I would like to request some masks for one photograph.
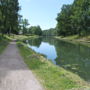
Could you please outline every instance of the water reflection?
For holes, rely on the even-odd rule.
[[[29,47],[31,48],[37,52],[45,55],[46,57],[47,55],[47,58],[52,60],[54,64],[56,64],[64,68],[73,72],[77,74],[84,79],[88,81],[90,81],[90,69],[89,71],[90,65],[90,48],[89,48],[85,46],[83,46],[79,44],[73,44],[66,42],[50,38],[40,38],[36,39],[33,39],[29,40]]]
[[[43,38],[33,38],[29,40],[28,39],[28,44],[29,42],[30,46],[34,46],[38,48],[39,47],[40,47],[42,39]]]
[[[53,63],[56,64],[55,60],[57,56],[55,47],[53,46],[55,45],[51,45],[48,43],[44,42],[43,41],[39,47],[33,46],[28,45],[29,47],[33,49],[33,50],[46,56],[48,60],[49,59],[52,60]]]

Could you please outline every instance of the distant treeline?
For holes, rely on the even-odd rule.
[[[17,34],[18,32],[18,27],[19,23],[18,20],[19,16],[18,12],[20,9],[19,5],[18,0],[0,0],[0,33],[2,33],[2,35],[6,34],[6,33],[10,34],[11,32]]]
[[[54,28],[50,28],[52,29],[44,30],[43,29],[42,35],[45,36],[56,36],[57,34],[57,30]]]
[[[21,19],[19,27],[20,26],[19,30],[20,28],[20,30],[19,34],[28,35],[37,35],[41,36],[42,34],[42,28],[41,30],[40,26],[28,26],[30,25],[27,19]]]
[[[74,3],[71,5],[63,5],[61,12],[58,14],[57,19],[56,19],[58,23],[57,24],[56,28],[58,36],[59,35],[65,36],[69,35],[73,35],[78,34],[80,36],[85,36],[90,35],[90,0],[74,0]]]

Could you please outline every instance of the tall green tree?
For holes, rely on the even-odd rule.
[[[58,15],[56,21],[57,19],[58,24],[57,22],[57,27],[58,35],[64,35],[62,36],[77,34],[80,36],[85,36],[90,35],[90,0],[74,0],[74,3],[71,5],[64,5],[61,11]]]
[[[29,32],[28,33],[32,35],[37,35],[41,36],[42,35],[42,31],[40,27],[41,26],[32,26],[29,28]]]
[[[58,15],[57,19],[56,20],[58,21],[57,28],[58,35],[63,35],[64,36],[72,34],[72,31],[70,31],[72,27],[71,26],[71,17],[70,17],[72,13],[72,6],[70,5],[63,5],[62,10]]]
[[[18,21],[18,14],[19,16],[18,12],[20,8],[19,5],[18,0],[0,0],[0,28],[2,35],[6,33],[10,34],[11,33],[17,33],[18,31],[18,24],[19,26]]]
[[[27,19],[22,19],[21,23],[22,29],[23,36],[24,35],[28,33],[28,27],[29,23]]]

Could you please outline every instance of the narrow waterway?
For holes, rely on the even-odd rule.
[[[90,67],[90,48],[79,44],[74,44],[63,41],[57,40],[58,39],[48,38],[38,38],[36,39],[32,39],[28,40],[28,46],[36,52],[41,54],[45,55],[47,59],[52,60],[53,63],[70,71],[77,74],[84,79],[89,82],[90,80],[90,69],[89,71]]]

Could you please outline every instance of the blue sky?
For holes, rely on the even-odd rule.
[[[24,19],[25,18],[28,19],[31,26],[41,25],[39,26],[44,30],[45,29],[54,28],[55,27],[57,22],[56,22],[55,18],[56,20],[57,14],[58,13],[62,10],[61,9],[62,5],[65,4],[69,4],[73,3],[74,0],[19,0],[20,5],[22,9],[20,12],[21,16],[22,14]]]

